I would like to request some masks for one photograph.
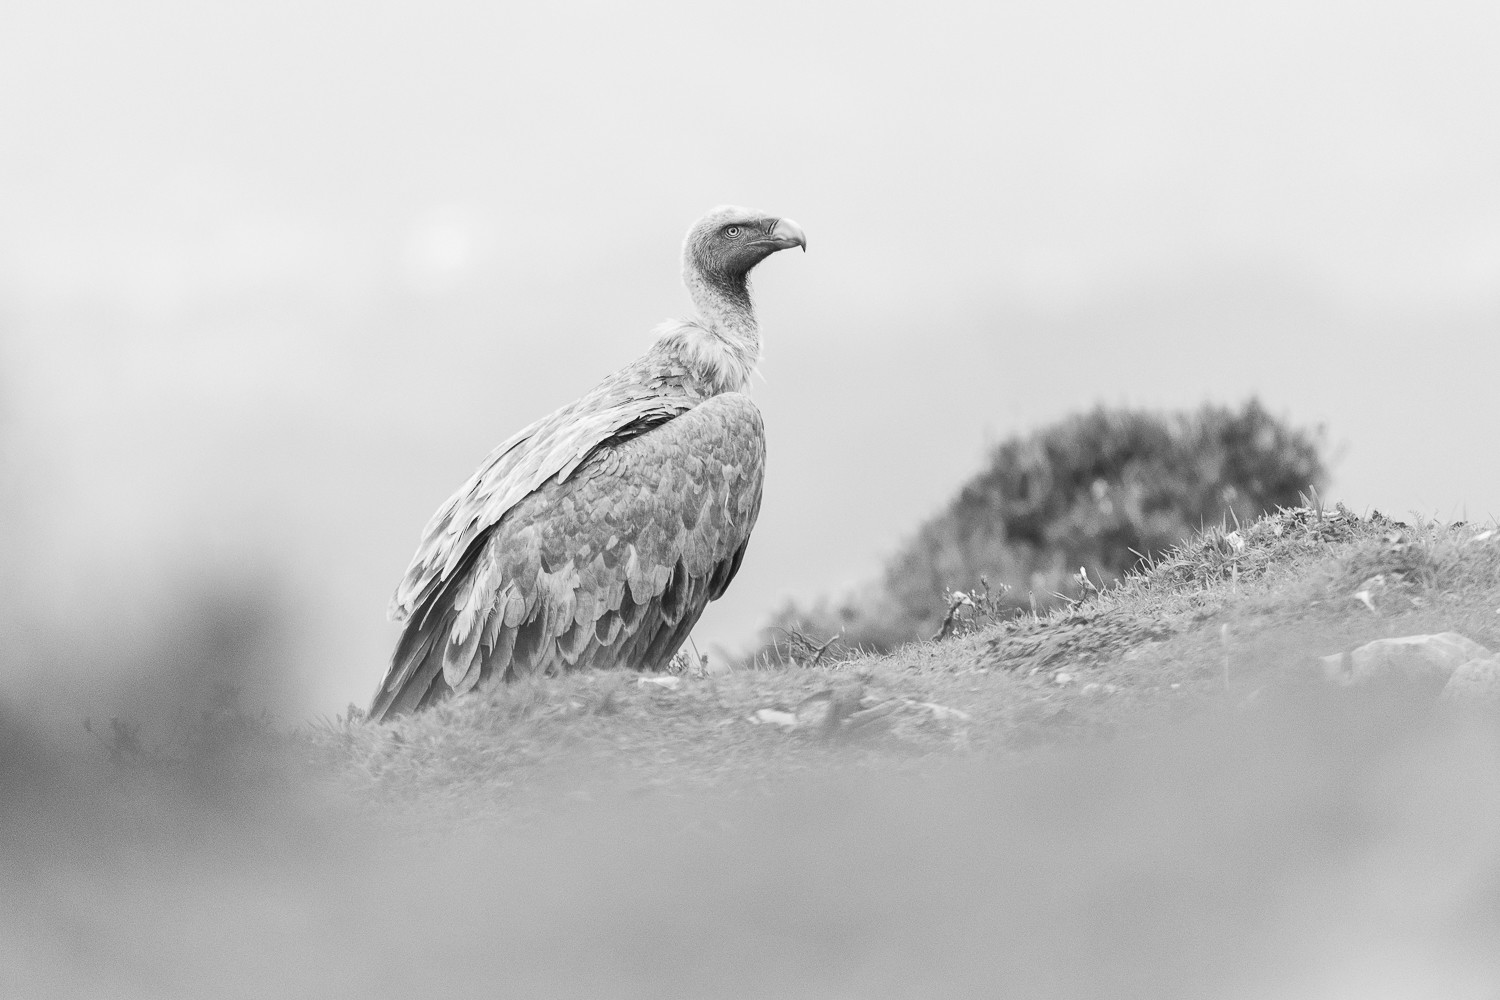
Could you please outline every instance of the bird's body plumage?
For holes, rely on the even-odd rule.
[[[666,324],[653,348],[579,399],[520,431],[498,447],[429,522],[415,556],[392,601],[391,616],[408,622],[370,710],[373,718],[387,718],[472,689],[482,680],[600,666],[661,669],[676,652],[709,601],[722,595],[738,569],[760,507],[765,452],[761,415],[743,391],[759,354],[759,337],[743,279],[755,262],[784,245],[806,245],[795,224],[723,207],[697,223],[684,248],[684,277],[699,313],[694,320]],[[735,283],[723,288],[693,240],[760,223],[775,249],[756,252]]]

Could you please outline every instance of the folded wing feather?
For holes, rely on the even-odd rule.
[[[630,426],[665,421],[700,403],[700,398],[682,390],[679,371],[665,371],[637,363],[611,376],[582,398],[527,426],[494,449],[468,481],[440,507],[424,529],[420,545],[390,604],[389,617],[403,622],[455,573],[461,561],[470,555],[475,540],[520,501],[554,477],[565,481],[600,444]]]
[[[603,422],[599,438],[515,500],[492,522],[483,524],[492,499],[456,497],[429,529],[430,540],[440,533],[450,542],[419,556],[401,590],[417,603],[371,711],[376,718],[411,710],[451,693],[469,690],[484,679],[594,666],[662,667],[678,649],[710,600],[720,597],[735,575],[759,509],[765,457],[761,416],[746,395],[727,393],[707,400],[630,437],[611,438],[626,423]],[[528,459],[523,465],[537,477],[546,463]],[[497,468],[507,454],[501,446],[488,469]],[[482,489],[485,469],[465,489]],[[492,497],[520,489],[496,487]],[[450,549],[468,540],[464,552]]]

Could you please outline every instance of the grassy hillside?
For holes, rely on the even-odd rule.
[[[712,662],[671,677],[583,675],[501,687],[386,726],[347,718],[285,733],[218,701],[174,744],[150,747],[119,727],[96,726],[86,743],[50,732],[38,718],[0,717],[0,831],[11,876],[0,909],[0,995],[113,997],[498,995],[551,997],[1262,996],[1496,996],[1500,973],[1500,718],[1325,687],[1309,660],[1378,637],[1451,629],[1500,650],[1500,531],[1297,507],[1229,533],[1215,530],[1076,604],[1038,617],[993,607],[966,608],[953,637],[880,656],[724,673]]]
[[[1018,758],[1042,746],[1140,728],[1159,715],[1235,710],[1249,701],[1300,689],[1314,676],[1310,659],[1389,635],[1454,630],[1500,650],[1500,536],[1465,527],[1407,526],[1377,514],[1367,518],[1339,509],[1288,508],[1234,532],[1212,529],[1149,567],[1066,607],[1038,616],[976,602],[958,610],[957,636],[946,641],[910,644],[889,655],[866,655],[824,664],[808,649],[797,664],[715,673],[713,662],[665,679],[610,673],[548,678],[502,687],[381,727],[353,718],[316,730],[309,739],[323,763],[384,808],[420,800],[424,809],[450,802],[467,816],[475,807],[502,815],[541,790],[590,797],[602,788],[683,791],[751,785],[840,764],[905,768],[936,755]],[[1369,608],[1354,596],[1373,577],[1383,577]]]

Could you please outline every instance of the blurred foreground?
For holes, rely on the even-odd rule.
[[[385,726],[347,719],[282,733],[267,716],[242,710],[234,678],[253,677],[269,650],[252,627],[224,634],[163,626],[168,642],[82,726],[69,687],[48,676],[0,701],[0,997],[390,996],[877,996],[1495,998],[1500,982],[1500,710],[1483,700],[1462,707],[1404,693],[1328,686],[1316,657],[1384,637],[1455,630],[1490,649],[1500,646],[1500,534],[1492,527],[1416,525],[1321,508],[1282,511],[1234,533],[1212,530],[1139,574],[1051,616],[1004,620],[890,656],[773,669],[633,679],[598,672],[496,687]],[[756,706],[852,684],[906,709],[855,733],[749,724]],[[191,683],[195,656],[216,665]]]
[[[523,823],[377,818],[304,766],[300,742],[250,727],[169,767],[124,767],[87,741],[61,746],[9,712],[0,720],[0,800],[5,892],[0,899],[0,994],[19,997],[394,996],[471,995],[616,997],[703,996],[1495,997],[1500,974],[1500,726],[1495,718],[1442,714],[1376,698],[1323,695],[1269,703],[1249,712],[1208,711],[1158,733],[1048,751],[1024,763],[930,761],[902,777],[839,768],[750,796],[733,787],[688,797],[618,794],[587,802],[557,793],[544,817]]]

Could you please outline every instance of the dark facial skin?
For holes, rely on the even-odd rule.
[[[694,258],[703,275],[716,285],[737,298],[746,295],[746,279],[750,270],[772,253],[794,246],[806,247],[806,238],[796,223],[776,218],[753,217],[730,219],[698,235],[694,242]]]

